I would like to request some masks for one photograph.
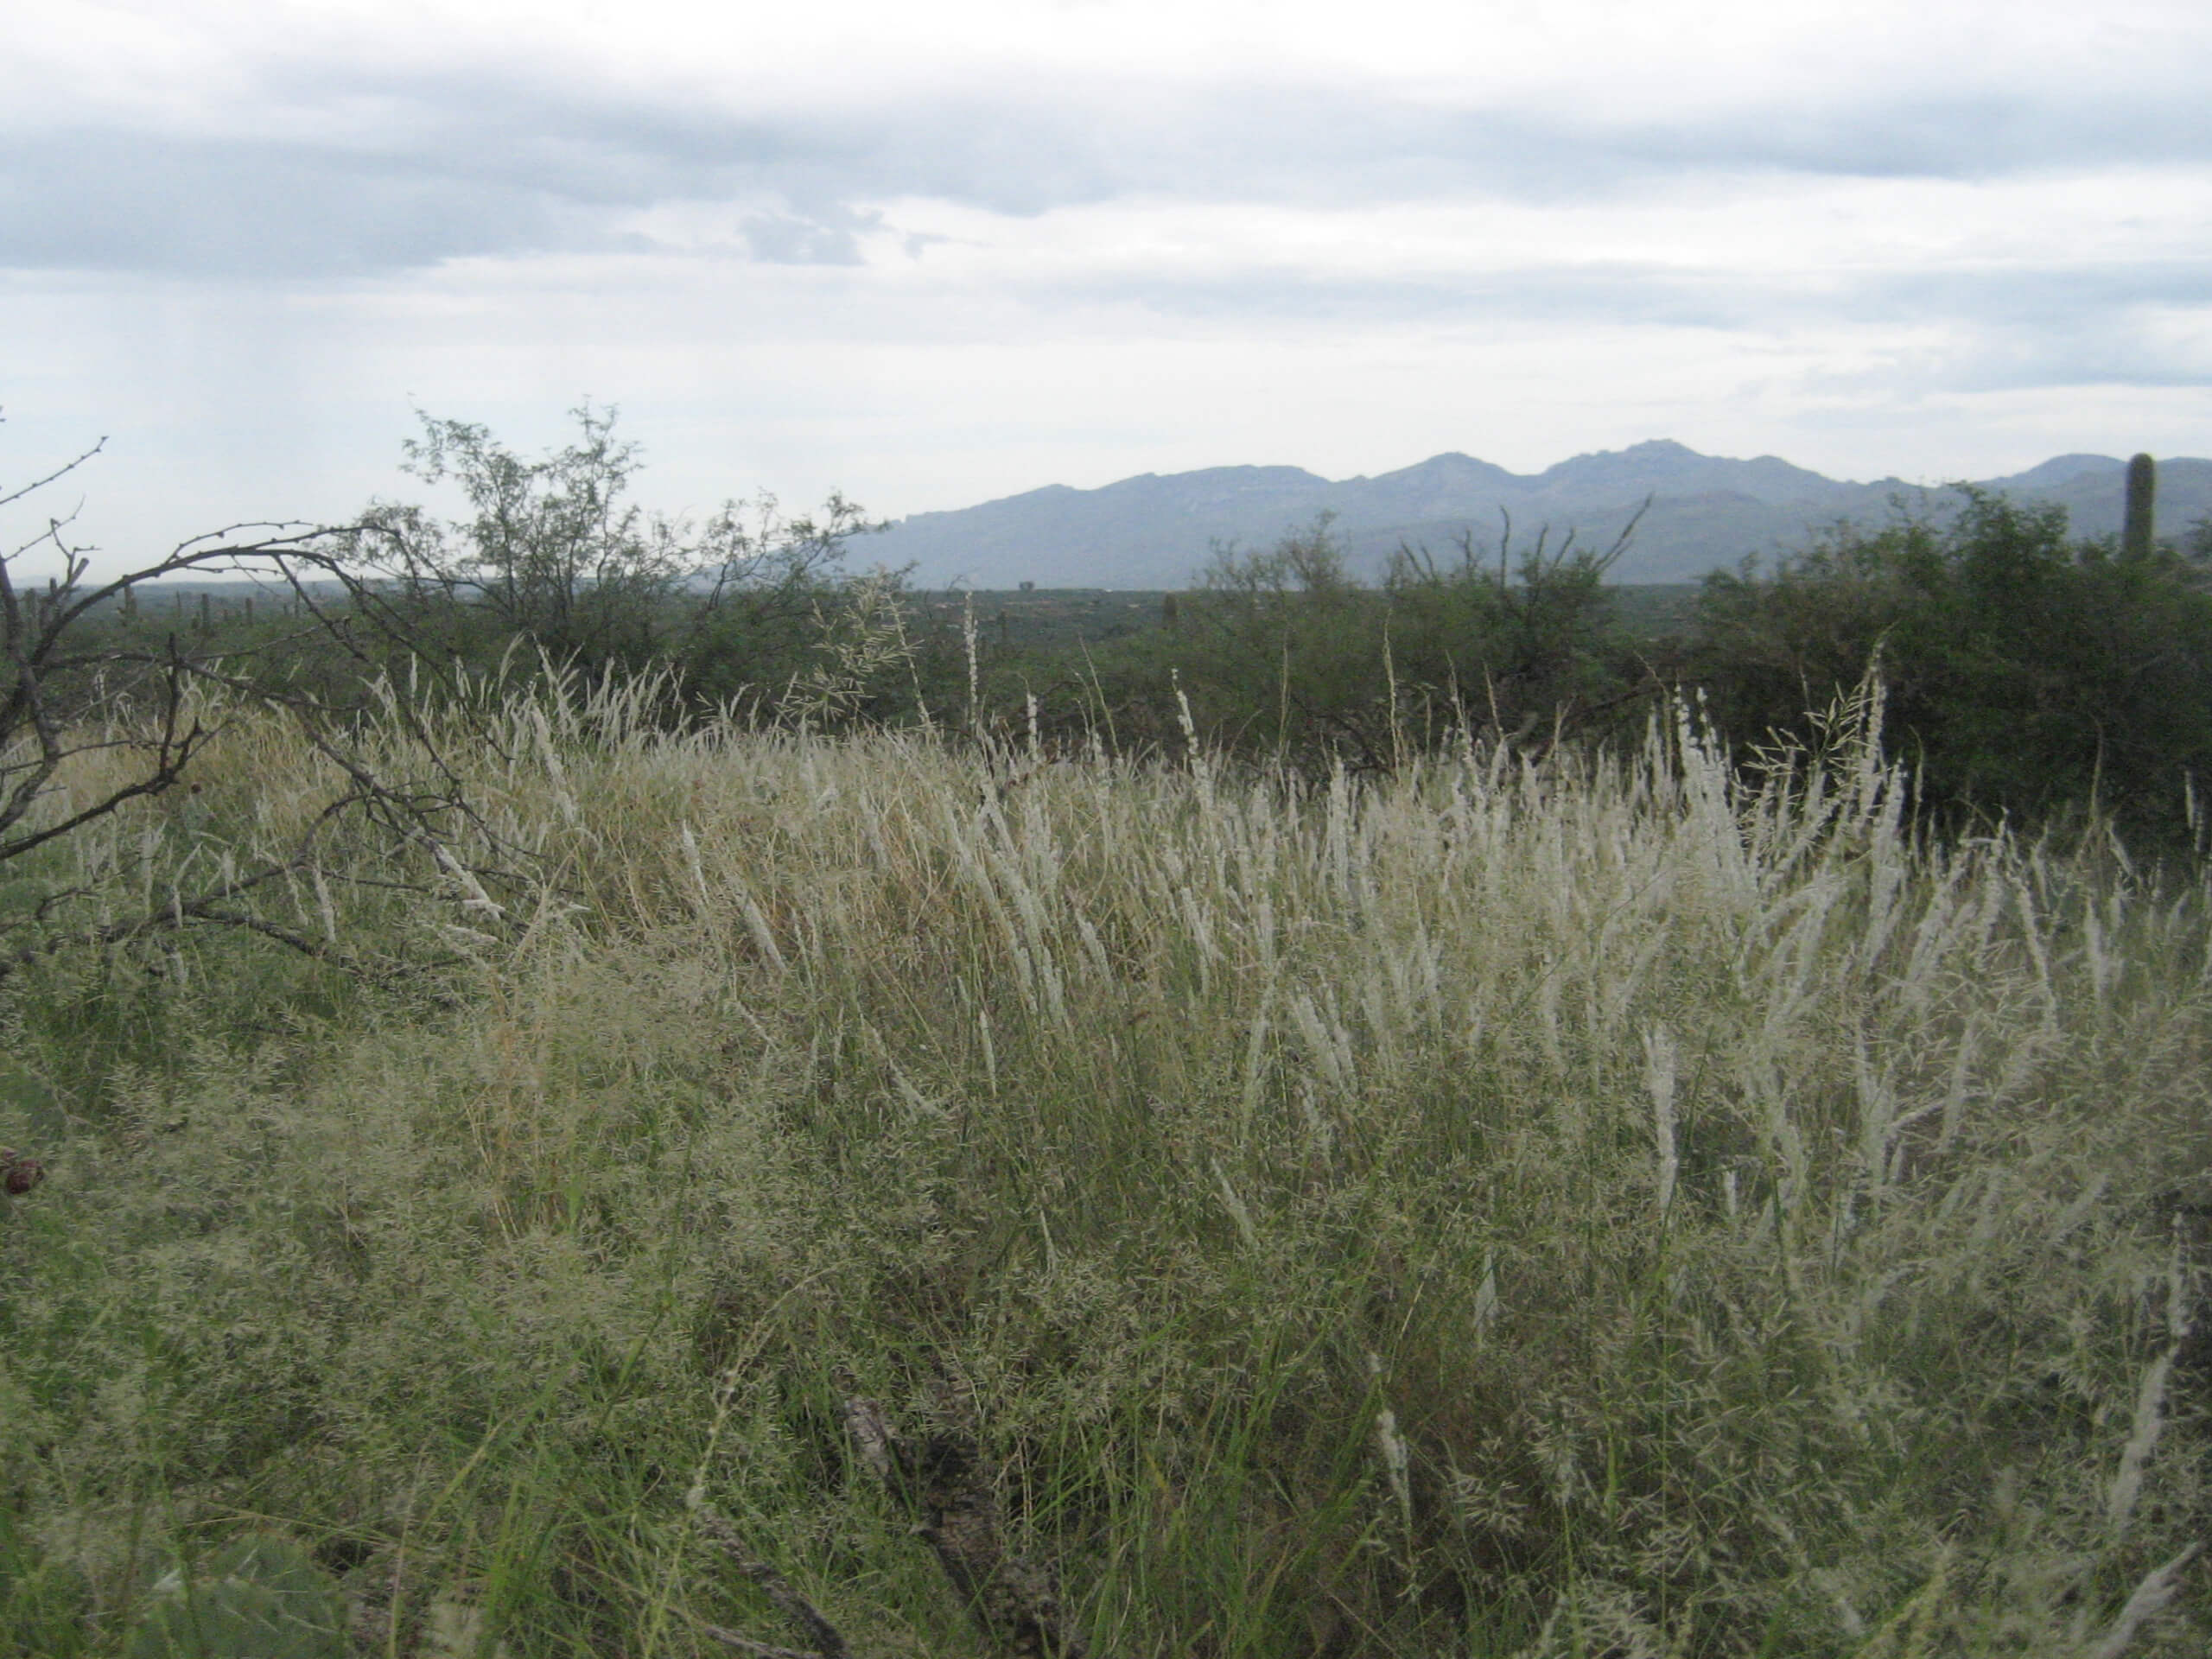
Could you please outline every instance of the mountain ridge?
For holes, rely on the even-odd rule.
[[[1747,459],[1706,455],[1673,440],[1656,439],[1613,451],[1585,452],[1527,475],[1451,450],[1389,473],[1332,480],[1298,467],[1246,465],[1132,476],[1088,490],[1057,483],[962,509],[910,515],[861,549],[868,558],[895,567],[912,563],[919,586],[1179,588],[1190,584],[1217,544],[1263,548],[1329,512],[1353,570],[1376,575],[1400,544],[1453,547],[1463,534],[1492,547],[1509,518],[1517,542],[1548,525],[1554,547],[1570,531],[1580,544],[1609,545],[1648,495],[1652,505],[1611,577],[1624,582],[1688,582],[1755,555],[1771,562],[1840,520],[1885,522],[1896,497],[1939,513],[1959,498],[1891,477],[1870,482],[1834,480],[1770,454]],[[2125,461],[2082,452],[2054,457],[2016,474],[1976,482],[1983,489],[2066,505],[2077,534],[2116,534],[2122,518]],[[2212,512],[2212,460],[2180,458],[2160,461],[2158,530],[2170,537]]]

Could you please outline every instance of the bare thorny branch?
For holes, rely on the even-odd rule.
[[[111,945],[161,931],[212,925],[240,929],[299,952],[361,973],[370,967],[334,944],[261,914],[248,902],[259,891],[291,878],[332,879],[321,852],[326,832],[342,817],[360,817],[393,847],[427,855],[447,876],[463,870],[477,888],[515,879],[531,860],[486,823],[422,709],[404,696],[386,697],[383,710],[433,775],[430,788],[410,788],[385,774],[354,739],[357,715],[306,691],[275,690],[232,671],[213,651],[169,633],[156,645],[133,633],[102,632],[94,616],[162,581],[195,575],[251,575],[282,584],[309,625],[283,644],[306,638],[336,645],[369,679],[379,666],[358,634],[389,648],[407,644],[397,612],[346,563],[350,531],[296,524],[241,524],[180,543],[164,556],[102,582],[88,582],[89,557],[65,532],[73,515],[49,519],[44,531],[0,558],[0,867],[83,831],[137,802],[163,796],[181,784],[221,729],[219,697],[283,710],[346,782],[296,843],[187,891],[179,887],[138,913],[77,929],[52,927],[71,899],[91,895],[77,887],[44,898],[11,931],[30,928],[36,937],[0,952],[0,979],[68,944]],[[122,779],[48,817],[67,766],[101,752],[126,752],[137,760]],[[59,556],[61,570],[42,593],[17,582],[18,560],[40,549]],[[3,508],[63,479],[100,451],[101,445],[0,499]],[[492,850],[497,867],[467,862],[454,852],[459,835]],[[430,892],[435,879],[399,885]]]

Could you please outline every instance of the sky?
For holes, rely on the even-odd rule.
[[[2202,1],[1910,0],[1462,0],[1453,4],[1289,0],[715,0],[8,1],[0,26],[0,495],[105,437],[105,452],[60,485],[0,514],[10,549],[40,512],[78,511],[73,535],[126,561],[240,518],[341,520],[372,499],[438,499],[398,467],[421,414],[480,423],[521,452],[564,442],[580,401],[613,405],[645,457],[639,498],[679,513],[768,491],[795,509],[840,491],[881,517],[962,506],[1032,488],[1232,464],[1300,465],[1332,479],[1389,471],[1454,449],[1522,472],[1656,437],[1858,479],[1998,477],[2064,452],[2212,455],[2212,20]]]

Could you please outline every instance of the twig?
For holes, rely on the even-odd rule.
[[[841,1633],[811,1603],[796,1591],[772,1566],[753,1554],[736,1527],[702,1498],[690,1505],[694,1520],[732,1560],[741,1573],[758,1585],[781,1612],[804,1632],[814,1646],[804,1654],[758,1643],[720,1631],[714,1631],[716,1638],[754,1653],[772,1656],[793,1655],[795,1659],[850,1659],[850,1649]]]
[[[845,1400],[843,1407],[846,1427],[861,1456],[874,1475],[888,1487],[895,1487],[898,1471],[895,1438],[878,1403],[869,1399],[855,1397]]]
[[[67,947],[116,945],[151,934],[201,924],[243,929],[365,978],[377,976],[371,966],[331,942],[318,939],[258,916],[218,909],[218,906],[275,880],[310,868],[311,849],[304,846],[300,853],[218,885],[188,899],[178,893],[140,914],[85,931],[63,932],[0,954],[0,980]]]
[[[919,1535],[930,1544],[944,1572],[983,1633],[1018,1659],[1084,1659],[1086,1645],[1068,1618],[1051,1570],[1008,1548],[1003,1535],[994,1471],[982,1457],[974,1433],[972,1404],[960,1382],[948,1377],[940,1384],[931,1430],[918,1443],[900,1437],[877,1402],[852,1396],[844,1402],[845,1427],[862,1461],[918,1516]]]

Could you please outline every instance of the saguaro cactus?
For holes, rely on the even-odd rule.
[[[2148,557],[2153,548],[2156,480],[2155,462],[2149,454],[2138,454],[2132,458],[2127,467],[2125,516],[2122,539],[2122,552],[2131,557]]]

